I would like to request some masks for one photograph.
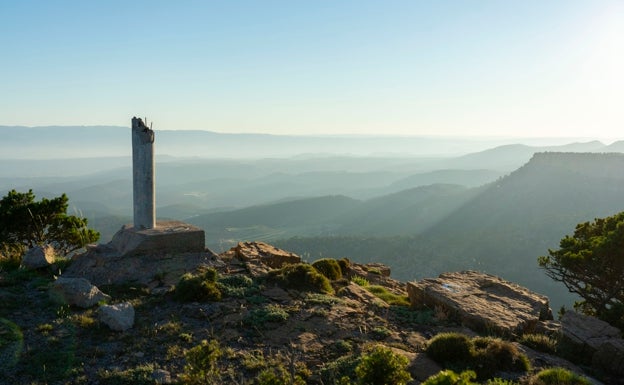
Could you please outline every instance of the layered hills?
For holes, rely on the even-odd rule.
[[[406,280],[435,275],[448,270],[469,268],[495,273],[551,296],[554,305],[569,304],[573,301],[537,269],[535,259],[558,245],[558,241],[578,223],[621,211],[622,181],[619,174],[623,155],[614,153],[623,149],[620,141],[609,145],[598,142],[504,144],[493,140],[472,142],[462,139],[428,138],[383,138],[290,137],[246,135],[227,135],[201,131],[157,131],[157,211],[159,218],[184,220],[204,228],[208,247],[220,253],[241,240],[263,240],[273,242],[310,259],[322,256],[345,257],[364,262],[382,261],[390,265],[399,279]],[[70,213],[85,216],[106,242],[123,224],[131,222],[132,189],[127,127],[0,127],[2,161],[0,165],[0,189],[33,190],[38,197],[53,197],[65,192],[70,198]],[[76,155],[89,157],[65,159]]]

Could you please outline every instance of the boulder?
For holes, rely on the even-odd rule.
[[[110,300],[111,297],[105,294],[87,280],[83,278],[75,278],[59,277],[52,285],[49,293],[51,299],[59,303],[78,306],[78,307],[87,308],[91,307],[102,301]]]
[[[28,269],[37,269],[49,266],[54,263],[55,257],[55,252],[53,247],[49,245],[43,246],[36,246],[29,249],[24,255],[21,263],[21,267]]]
[[[598,348],[592,357],[592,367],[604,372],[606,372],[620,377],[624,375],[624,340],[619,338],[613,338],[615,339],[608,340],[602,343]]]
[[[385,277],[390,277],[391,273],[391,271],[390,267],[381,263],[365,263],[364,266],[365,270],[370,273],[377,273]]]
[[[242,261],[250,261],[257,260],[274,269],[278,269],[287,264],[294,264],[302,262],[301,257],[293,253],[275,247],[263,242],[240,242],[238,245],[226,252],[226,255],[232,256]]]
[[[108,326],[111,330],[118,331],[124,331],[130,329],[134,325],[135,312],[134,307],[128,302],[111,305],[107,305],[101,306],[98,310],[98,317],[100,321]]]
[[[547,297],[533,292],[528,289],[495,276],[473,271],[462,271],[464,272],[445,273],[436,278],[407,283],[407,291],[412,307],[437,309],[452,318],[460,322],[465,326],[474,330],[497,333],[503,335],[519,335],[533,332],[538,329],[541,321],[552,320],[553,318]]]
[[[620,330],[597,318],[581,314],[574,311],[566,311],[561,318],[561,334],[566,343],[570,343],[578,348],[574,350],[582,351],[590,357],[604,342],[614,339],[618,339],[622,336]]]
[[[620,330],[597,318],[581,314],[574,311],[566,311],[561,318],[561,345],[569,358],[576,362],[592,366],[604,372],[619,375],[624,374],[624,340],[621,339],[621,334]]]

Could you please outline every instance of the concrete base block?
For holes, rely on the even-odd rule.
[[[205,248],[205,234],[203,230],[195,226],[179,221],[158,221],[155,228],[137,230],[131,225],[126,225],[114,235],[109,245],[118,251],[120,256],[129,256],[158,253],[163,254],[197,252],[202,252]]]

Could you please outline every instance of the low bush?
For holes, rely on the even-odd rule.
[[[551,337],[541,334],[526,334],[521,337],[519,342],[523,345],[528,347],[534,350],[542,352],[551,354],[557,352],[557,340]]]
[[[399,354],[395,353],[390,349],[381,345],[377,345],[368,353],[364,355],[355,370],[360,385],[377,385],[381,384],[392,385],[403,385],[412,380],[411,376],[406,369],[409,363],[407,358]]]
[[[422,385],[478,385],[478,383],[471,381],[476,379],[476,373],[472,371],[464,371],[459,374],[451,370],[444,370],[425,380]]]
[[[242,274],[236,274],[218,278],[217,282],[217,286],[224,296],[239,298],[246,298],[254,295],[259,292],[259,288],[250,277]]]
[[[251,310],[243,320],[245,325],[258,329],[266,329],[269,323],[281,323],[286,321],[289,317],[288,313],[278,305],[269,304],[263,307]]]
[[[325,259],[320,259],[312,263],[312,266],[323,275],[330,280],[337,280],[342,278],[342,271],[339,262],[334,259],[324,258]]]
[[[530,360],[518,350],[513,343],[498,338],[484,337],[471,338],[461,333],[442,333],[431,339],[426,350],[429,357],[440,364],[461,370],[472,370],[476,372],[478,379],[482,381],[492,377],[498,372],[526,372],[530,370]]]
[[[279,270],[272,270],[268,276],[268,281],[276,283],[282,287],[288,289],[293,289],[301,291],[306,291],[326,293],[333,293],[333,289],[328,279],[320,273],[311,265],[303,263],[287,265]]]
[[[351,279],[351,281],[358,285],[363,287],[367,287],[371,284],[369,282],[366,278],[359,276],[353,276]]]
[[[442,365],[453,364],[467,365],[472,361],[474,354],[474,345],[469,337],[460,333],[442,333],[435,336],[429,341],[426,352],[429,357]]]
[[[256,378],[255,384],[260,385],[305,385],[306,383],[305,379],[301,375],[289,373],[287,369],[282,365],[276,365],[269,368],[264,369]]]
[[[347,258],[343,258],[337,261],[340,267],[342,275],[345,276],[347,275],[351,264],[350,260]]]
[[[589,385],[592,383],[586,378],[578,375],[568,370],[561,368],[551,368],[542,370],[532,377],[530,381],[530,385]]]
[[[384,286],[376,285],[371,285],[366,287],[367,290],[390,305],[403,306],[409,306],[410,302],[408,297],[404,295],[399,295],[392,293],[386,288]]]
[[[184,372],[182,378],[185,384],[219,384],[221,379],[218,362],[223,353],[217,340],[210,340],[212,341],[203,340],[200,344],[190,349],[185,355],[187,363],[184,368]]]
[[[217,272],[213,269],[209,269],[199,275],[195,275],[188,273],[183,275],[175,289],[174,294],[174,298],[182,302],[203,301],[220,301],[222,294],[215,282],[217,278]]]
[[[498,338],[484,337],[478,337],[473,339],[475,350],[472,362],[479,379],[485,379],[490,378],[500,371],[511,372],[527,372],[530,368],[530,363],[528,359],[524,354],[520,353],[513,343]]]
[[[330,384],[340,384],[344,383],[349,384],[351,379],[355,379],[355,371],[361,360],[361,356],[354,354],[347,354],[335,360],[330,361],[324,365],[320,371],[320,375],[323,383]]]

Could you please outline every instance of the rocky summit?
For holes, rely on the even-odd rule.
[[[617,329],[596,345],[594,335],[584,330],[570,313],[567,325],[553,320],[547,298],[498,277],[475,272],[455,272],[414,283],[394,280],[389,268],[381,263],[361,264],[346,260],[321,259],[310,264],[297,255],[262,242],[245,242],[218,256],[208,250],[198,254],[134,254],[123,257],[108,248],[91,249],[73,261],[57,261],[47,268],[0,271],[0,384],[363,384],[384,357],[403,357],[394,362],[405,362],[405,372],[392,384],[419,384],[446,369],[475,371],[479,383],[502,377],[510,384],[530,384],[543,369],[558,367],[593,383],[620,383],[618,347],[622,345]],[[453,361],[443,344],[448,340],[469,342],[475,360]],[[580,361],[573,353],[587,348],[592,345],[592,357]],[[610,351],[612,365],[598,358]]]

